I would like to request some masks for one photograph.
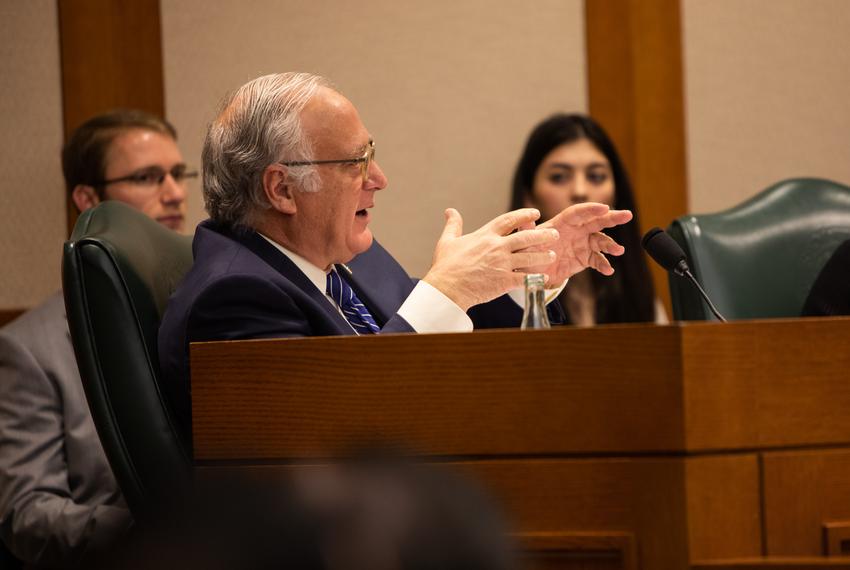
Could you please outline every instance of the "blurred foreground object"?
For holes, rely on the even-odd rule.
[[[488,497],[476,485],[449,471],[396,459],[369,458],[312,466],[293,466],[290,479],[283,481],[267,477],[219,476],[200,482],[186,499],[141,530],[129,546],[105,566],[135,569],[193,568],[216,569],[244,569],[285,568],[339,570],[506,570],[517,567],[501,514]]]

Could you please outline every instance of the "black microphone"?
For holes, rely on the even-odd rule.
[[[660,228],[654,227],[643,236],[641,243],[646,252],[661,266],[668,271],[673,271],[676,275],[687,277],[695,286],[717,319],[722,322],[727,321],[718,311],[689,269],[685,253],[676,241]]]

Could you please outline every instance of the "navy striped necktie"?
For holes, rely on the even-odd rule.
[[[368,310],[355,294],[353,290],[334,268],[327,275],[326,293],[337,303],[345,317],[358,334],[376,334],[380,332],[380,328]]]

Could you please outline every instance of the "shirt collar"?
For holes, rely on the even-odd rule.
[[[327,271],[323,270],[304,258],[284,247],[270,238],[259,232],[256,232],[292,261],[297,267],[322,293],[326,293],[327,285]]]

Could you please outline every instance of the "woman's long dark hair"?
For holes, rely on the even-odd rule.
[[[634,197],[629,179],[614,145],[601,126],[588,116],[574,114],[556,114],[540,123],[530,135],[514,175],[511,205],[511,210],[523,207],[528,203],[534,204],[533,185],[536,173],[544,159],[550,152],[559,146],[583,139],[590,141],[608,160],[612,170],[615,192],[614,209],[630,209],[635,216],[630,223],[605,230],[608,235],[626,248],[623,256],[609,258],[615,270],[613,277],[606,277],[592,270],[592,282],[597,296],[596,323],[635,322],[653,322],[655,317],[655,298],[651,276],[640,246],[640,230]]]

